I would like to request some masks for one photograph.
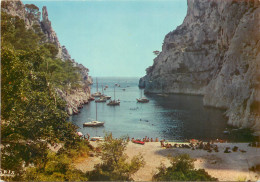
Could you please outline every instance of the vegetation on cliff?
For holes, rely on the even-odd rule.
[[[44,42],[44,36],[37,25],[27,29],[24,21],[18,17],[11,16],[2,11],[1,14],[1,93],[1,140],[2,146],[1,155],[1,168],[7,170],[11,170],[15,171],[16,176],[13,180],[24,180],[24,169],[30,165],[34,166],[38,169],[46,172],[46,166],[55,158],[63,158],[62,155],[68,155],[67,152],[73,149],[78,149],[81,142],[76,133],[76,127],[65,120],[68,116],[65,110],[65,102],[56,95],[55,88],[59,87],[65,90],[69,88],[79,87],[78,82],[80,78],[79,74],[73,64],[68,61],[64,62],[56,58],[57,48],[52,44]],[[60,142],[64,143],[64,151],[60,154],[49,154],[47,145]],[[28,6],[25,8],[34,16],[38,15],[37,8]],[[36,180],[43,180],[46,178],[28,178]],[[29,8],[33,8],[32,12]]]

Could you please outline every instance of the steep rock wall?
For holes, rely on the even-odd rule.
[[[188,0],[188,9],[187,14],[182,25],[172,32],[168,33],[165,37],[161,53],[155,58],[152,66],[146,69],[147,75],[140,79],[139,86],[144,87],[146,92],[155,93],[163,92],[170,93],[182,93],[189,94],[204,95],[204,105],[228,109],[226,114],[229,119],[228,123],[238,127],[251,127],[255,129],[256,133],[260,134],[259,106],[259,85],[260,45],[260,1],[256,0],[220,0],[216,1],[210,0]]]
[[[17,16],[24,20],[27,28],[34,29],[35,24],[36,25],[41,28],[41,32],[42,31],[46,37],[45,41],[53,44],[58,48],[58,53],[56,57],[61,59],[64,61],[69,61],[73,63],[75,67],[79,67],[79,73],[81,74],[82,78],[81,84],[83,88],[74,90],[69,93],[56,88],[58,95],[66,101],[67,105],[66,109],[69,115],[77,114],[82,105],[87,103],[90,96],[90,90],[89,85],[92,84],[92,80],[88,74],[89,70],[81,64],[77,63],[74,59],[72,59],[68,51],[65,46],[61,46],[58,37],[56,33],[53,29],[51,23],[48,16],[48,12],[46,6],[42,7],[42,14],[37,6],[33,5],[37,12],[36,16],[32,16],[26,9],[26,5],[25,5],[19,0],[7,0],[9,1],[4,1],[0,4],[2,5],[1,10],[13,16]]]

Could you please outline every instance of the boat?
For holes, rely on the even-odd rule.
[[[103,90],[103,85],[102,85],[102,95],[100,96],[100,99],[107,100],[111,99],[111,96],[108,96],[104,94],[104,91],[105,89]],[[106,87],[105,88],[106,88]]]
[[[112,100],[106,105],[113,106],[120,105],[120,101],[118,100]]]
[[[92,137],[91,136],[90,141],[104,141],[104,138],[102,137]]]
[[[107,95],[104,96],[107,100],[111,99],[111,96],[105,96]]]
[[[135,100],[137,100],[137,102],[142,103],[148,103],[149,101],[149,99],[145,98],[140,98]]]
[[[118,99],[117,101],[115,98],[115,85],[114,88],[114,100],[110,100],[110,102],[106,105],[111,106],[115,106],[120,105],[120,100]]]
[[[104,97],[100,97],[99,99],[95,99],[96,104],[97,103],[106,102],[108,100]]]
[[[92,101],[96,99],[95,98],[91,96],[88,100],[88,101]]]
[[[139,99],[135,99],[138,101],[136,102],[143,103],[148,103],[149,101],[150,100],[144,97],[142,97],[142,89],[141,91],[141,97]]]
[[[99,92],[97,92],[91,95],[93,97],[100,97],[102,94]]]
[[[98,91],[98,81],[96,77],[96,89],[97,89],[96,93],[94,93],[90,96],[94,97],[98,97],[102,96],[101,92]]]
[[[138,140],[132,140],[133,143],[144,145],[145,143],[145,142]]]
[[[104,122],[94,121],[90,121],[92,122],[87,122],[82,125],[85,127],[89,127],[102,126],[104,125]]]
[[[91,127],[104,126],[105,122],[97,121],[97,102],[96,105],[96,120],[95,121],[87,122],[83,124],[83,127]]]

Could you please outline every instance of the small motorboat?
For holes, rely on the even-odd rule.
[[[87,122],[83,124],[83,127],[89,127],[102,126],[104,125],[104,122],[96,121],[90,121],[92,122]]]
[[[145,143],[145,142],[138,140],[132,140],[133,143],[144,145]]]
[[[137,99],[137,102],[142,103],[148,103],[149,101],[149,99],[145,98],[141,98]]]

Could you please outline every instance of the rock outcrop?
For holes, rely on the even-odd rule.
[[[215,1],[205,0],[188,0],[188,9],[187,14],[182,24],[175,30],[167,34],[164,41],[161,53],[155,58],[152,66],[146,69],[147,75],[140,79],[139,86],[144,87],[146,92],[155,93],[163,92],[170,93],[178,93],[204,95],[204,105],[211,106],[227,109],[226,114],[229,118],[228,123],[238,127],[251,127],[260,135],[260,118],[259,120],[260,109],[259,105],[260,101],[259,87],[260,75],[259,71],[260,61],[260,0],[232,0],[228,1],[224,0]]]
[[[56,89],[58,95],[66,101],[67,105],[66,109],[69,115],[77,114],[82,105],[87,103],[90,96],[90,90],[89,85],[92,84],[92,80],[88,74],[89,70],[81,64],[79,64],[73,59],[71,57],[68,51],[65,46],[61,46],[56,33],[53,29],[51,23],[48,16],[48,11],[45,5],[42,9],[42,13],[40,13],[39,8],[32,4],[25,5],[19,0],[7,0],[1,2],[2,7],[1,8],[2,12],[5,12],[13,16],[17,16],[24,20],[27,28],[35,29],[33,27],[39,27],[46,37],[45,42],[52,43],[57,47],[58,51],[56,57],[64,61],[68,61],[72,62],[74,66],[79,68],[79,72],[82,77],[81,85],[83,89],[77,89],[73,90],[68,93],[59,89]]]

